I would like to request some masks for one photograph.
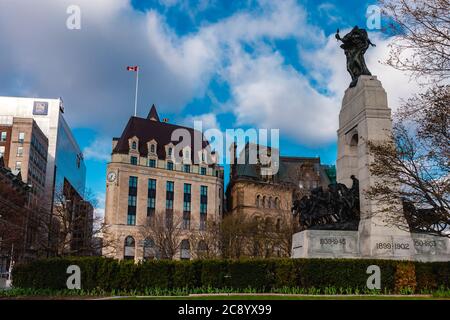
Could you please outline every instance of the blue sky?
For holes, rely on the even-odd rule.
[[[87,171],[87,186],[102,200],[105,190],[106,165],[111,151],[111,138],[120,134],[134,109],[134,75],[124,70],[127,65],[141,65],[138,115],[144,117],[152,104],[156,104],[161,117],[168,117],[170,122],[191,126],[194,119],[204,120],[204,126],[224,130],[234,128],[279,128],[281,155],[300,156],[320,156],[324,164],[334,164],[336,159],[336,132],[340,102],[350,80],[345,68],[345,56],[333,36],[338,27],[344,33],[356,24],[365,28],[367,7],[376,1],[286,0],[242,0],[238,1],[218,0],[60,0],[40,0],[38,5],[32,0],[0,2],[0,95],[14,96],[63,97],[66,108],[66,117],[85,156]],[[380,63],[387,55],[389,38],[376,29],[368,33],[378,47],[369,50],[367,57],[369,69],[382,81],[388,93],[390,106],[395,110],[400,98],[404,98],[417,88],[405,76]],[[81,13],[81,30],[66,29],[67,6],[77,4]]]

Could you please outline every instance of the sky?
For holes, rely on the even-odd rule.
[[[128,65],[140,65],[138,116],[146,117],[152,103],[156,105],[161,118],[168,118],[171,123],[193,126],[193,120],[202,120],[204,128],[217,128],[222,131],[235,128],[279,129],[281,156],[320,156],[323,164],[335,164],[337,151],[336,136],[341,100],[350,81],[345,65],[345,56],[334,36],[338,27],[343,35],[355,25],[367,27],[367,8],[377,1],[316,0],[85,0],[0,0],[0,95],[53,98],[63,97],[66,117],[84,154],[87,168],[87,186],[98,199],[99,212],[103,211],[107,163],[110,158],[112,138],[119,136],[134,110],[135,77],[133,73],[125,71]],[[388,94],[389,105],[395,111],[402,100],[418,90],[418,85],[410,80],[409,76],[384,65],[392,39],[378,29],[369,30],[369,37],[377,46],[368,50],[366,57],[368,67],[381,81]],[[75,4],[80,12],[79,29],[69,29],[66,24],[73,12],[67,9]]]

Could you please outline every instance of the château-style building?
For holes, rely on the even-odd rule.
[[[159,221],[169,222],[182,231],[177,233],[180,245],[174,258],[188,259],[196,257],[196,251],[205,247],[200,243],[195,246],[189,241],[193,234],[205,231],[208,221],[221,221],[223,209],[223,167],[208,159],[214,158],[214,152],[210,150],[209,143],[203,139],[202,134],[194,129],[169,123],[165,120],[161,121],[154,104],[146,118],[131,117],[119,138],[113,138],[111,161],[108,163],[107,170],[105,220],[107,231],[104,237],[107,244],[103,250],[103,255],[120,259],[132,259],[136,261],[164,257],[165,253],[158,247],[158,239],[153,239],[151,234],[145,232],[146,229]],[[172,135],[176,130],[189,134],[191,141],[181,148],[178,144],[186,141],[172,141]],[[200,143],[196,143],[195,137],[200,137]]]

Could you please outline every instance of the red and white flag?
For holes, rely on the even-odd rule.
[[[127,66],[127,71],[132,71],[137,72],[139,68],[138,66]]]

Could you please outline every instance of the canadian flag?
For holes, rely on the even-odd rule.
[[[132,71],[137,72],[139,68],[138,66],[127,66],[127,71]]]

